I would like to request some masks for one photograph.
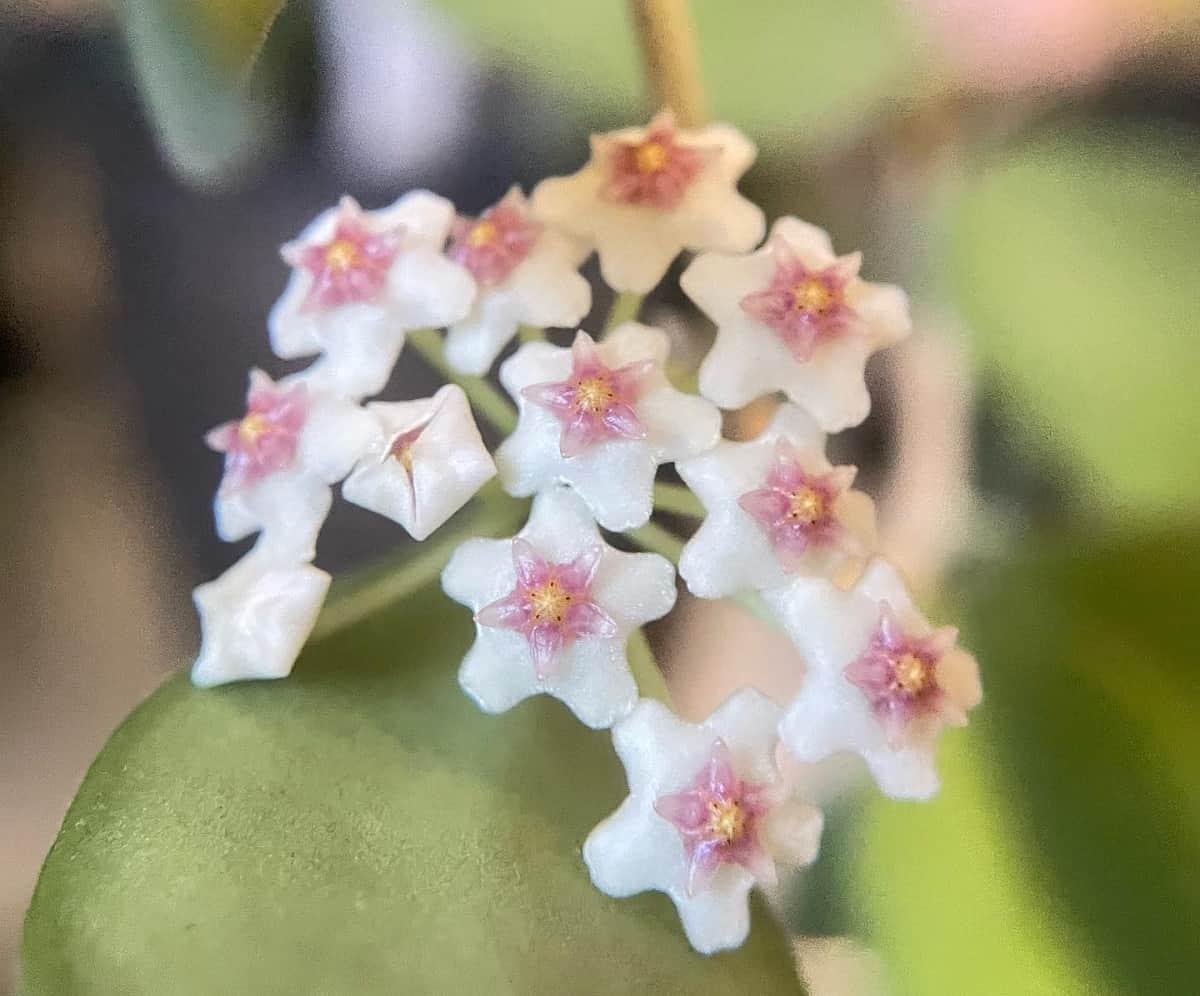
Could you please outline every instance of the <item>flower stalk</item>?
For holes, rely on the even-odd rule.
[[[475,409],[496,428],[503,433],[511,433],[517,424],[517,413],[510,401],[485,378],[462,375],[454,371],[446,361],[443,335],[434,329],[426,328],[408,333],[407,342],[429,365],[449,382],[456,383],[461,387]]]
[[[686,0],[631,0],[630,8],[635,30],[641,49],[645,76],[657,105],[671,109],[684,127],[698,127],[706,121],[705,101],[701,80],[694,28]]]

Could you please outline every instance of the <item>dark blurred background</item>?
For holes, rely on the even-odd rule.
[[[760,142],[761,156],[744,187],[772,216],[794,212],[829,229],[840,249],[864,248],[867,275],[911,288],[919,335],[871,374],[880,400],[870,421],[834,444],[880,498],[886,544],[945,618],[958,617],[983,666],[988,698],[971,733],[946,745],[944,796],[927,808],[860,799],[833,805],[828,858],[787,903],[814,994],[1195,992],[1200,895],[1200,642],[1195,635],[1200,555],[1200,318],[1200,16],[1188,0],[696,0],[703,77],[714,114],[734,121]],[[239,411],[247,366],[286,369],[267,349],[264,316],[285,281],[276,248],[344,190],[377,207],[410,186],[430,186],[471,214],[517,183],[572,168],[585,154],[587,133],[648,115],[625,4],[549,5],[531,0],[331,0],[289,3],[274,25],[245,92],[232,86],[270,2],[215,0],[208,4],[3,0],[0,4],[0,873],[0,981],[11,976],[18,926],[41,860],[88,761],[129,708],[194,653],[197,635],[188,592],[237,556],[213,537],[209,504],[220,462],[200,444],[204,430]],[[319,563],[341,572],[397,543],[399,531],[341,504],[323,535]],[[647,307],[693,353],[689,313],[677,292],[659,291]],[[412,392],[428,374],[403,368],[389,396]]]

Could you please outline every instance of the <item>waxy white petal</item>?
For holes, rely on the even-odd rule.
[[[197,587],[193,597],[201,619],[202,647],[191,673],[191,680],[196,686],[205,687],[241,680],[281,678],[289,674],[316,621],[331,580],[328,574],[305,562],[281,558],[259,544],[217,579]]]
[[[231,543],[261,530],[260,546],[278,557],[311,560],[314,555],[317,535],[333,503],[329,485],[344,477],[373,440],[377,430],[371,417],[360,406],[319,390],[306,371],[278,382],[284,389],[300,384],[306,386],[306,412],[292,465],[246,485],[218,492],[214,500],[214,514],[218,536]]]
[[[837,261],[826,233],[794,217],[777,220],[764,247],[748,255],[703,254],[693,261],[680,278],[680,286],[717,326],[717,339],[700,368],[700,392],[723,408],[739,408],[765,394],[781,391],[811,414],[826,432],[835,432],[860,423],[870,411],[870,400],[863,377],[869,355],[904,338],[911,331],[906,294],[896,287],[868,283],[854,276],[845,287],[846,302],[857,312],[857,320],[836,338],[818,344],[811,357],[802,363],[790,351],[778,333],[743,310],[742,299],[767,287],[775,273],[781,245],[813,269],[831,266]]]
[[[268,326],[273,351],[284,358],[324,354],[312,369],[313,382],[326,391],[357,399],[376,393],[386,384],[403,344],[405,332],[418,328],[445,325],[462,319],[469,312],[475,292],[470,273],[440,255],[455,215],[452,203],[427,191],[413,191],[383,209],[359,213],[364,226],[376,233],[400,228],[399,248],[379,297],[371,302],[354,302],[328,308],[306,307],[314,276],[304,268],[296,266],[283,293],[270,312]],[[321,245],[333,237],[340,209],[336,206],[321,213],[290,246],[295,250],[311,245]]]
[[[604,543],[585,506],[575,494],[561,487],[542,494],[535,500],[529,522],[519,533],[545,561],[567,563],[599,545],[602,553],[591,584],[591,598],[617,624],[614,637],[581,636],[565,649],[556,669],[539,681],[527,640],[515,631],[476,624],[476,641],[464,660],[459,677],[464,690],[487,712],[502,712],[530,695],[545,693],[561,699],[586,725],[604,728],[632,709],[638,694],[625,654],[626,642],[634,629],[669,612],[675,601],[674,568],[657,554],[621,552]],[[447,594],[476,612],[511,593],[516,585],[512,540],[472,539],[460,546],[443,572],[442,583]]]
[[[527,257],[503,280],[493,286],[479,287],[471,313],[449,327],[446,342],[446,358],[452,368],[461,373],[478,376],[486,373],[523,324],[537,328],[575,327],[591,308],[591,287],[577,271],[588,250],[577,240],[547,227],[541,234]]]
[[[681,720],[660,703],[643,699],[632,713],[613,727],[614,745],[626,771],[630,794],[615,812],[595,828],[584,843],[583,854],[594,884],[609,895],[625,897],[649,890],[664,891],[674,902],[689,940],[696,949],[706,954],[740,945],[749,931],[748,895],[755,879],[741,865],[723,863],[700,888],[688,893],[688,861],[679,832],[654,809],[657,799],[684,790],[707,764],[717,739],[725,743],[739,778],[766,786],[782,783],[775,763],[776,727],[781,710],[756,690],[744,689],[734,694],[703,723],[693,724]],[[800,803],[784,802],[767,815],[762,841],[772,858],[809,861],[815,858],[815,841],[821,831],[821,813]]]
[[[372,441],[341,488],[343,496],[349,501],[398,521],[417,541],[425,539],[461,508],[495,472],[495,465],[479,433],[464,391],[456,385],[445,385],[431,398],[405,402],[368,404],[366,411],[376,422]],[[390,453],[393,441],[400,435],[420,427],[420,433],[407,450],[408,466]]]
[[[813,547],[791,571],[785,569],[764,527],[738,504],[741,497],[763,487],[775,459],[777,441],[786,440],[796,449],[807,471],[824,475],[834,470],[825,455],[825,436],[810,416],[796,406],[784,404],[776,412],[770,424],[756,439],[746,442],[723,441],[698,456],[677,462],[678,473],[704,504],[707,515],[682,552],[679,563],[680,572],[692,593],[705,598],[727,597],[745,590],[759,590],[781,586],[800,576],[832,577],[853,557],[845,547]],[[845,491],[833,504],[834,514],[856,545],[868,552],[875,542],[874,505],[869,497],[858,491]]]
[[[596,346],[602,360],[610,369],[649,359],[658,365],[645,376],[642,394],[634,406],[647,431],[644,440],[612,439],[598,442],[574,457],[563,457],[560,450],[561,424],[554,415],[527,399],[521,392],[531,385],[565,380],[571,374],[571,350],[544,343],[526,344],[501,366],[500,380],[519,405],[519,426],[495,453],[502,484],[512,494],[525,497],[564,482],[575,488],[601,526],[618,532],[644,524],[651,514],[654,478],[658,465],[690,457],[712,446],[720,436],[720,413],[708,402],[673,389],[661,368],[670,347],[663,331],[629,321],[613,331]]]
[[[719,124],[675,132],[682,146],[718,149],[720,154],[694,180],[678,205],[670,209],[612,202],[603,195],[609,166],[595,155],[576,174],[544,180],[533,191],[531,202],[535,216],[576,236],[596,248],[604,281],[618,291],[646,293],[660,281],[675,257],[683,250],[747,251],[761,239],[765,224],[761,210],[736,192],[737,181],[754,160],[756,148],[742,133],[727,125]],[[601,137],[636,143],[646,136],[648,128],[625,128]]]
[[[938,663],[937,678],[948,708],[937,715],[914,717],[899,740],[895,740],[871,708],[865,693],[846,678],[845,669],[866,651],[887,605],[908,636],[925,637],[934,630],[915,607],[901,577],[887,561],[876,557],[853,588],[844,592],[819,579],[800,579],[786,587],[763,594],[798,649],[807,668],[804,682],[779,727],[785,749],[802,761],[814,762],[844,750],[860,754],[883,791],[894,798],[925,799],[936,793],[939,783],[935,767],[936,742],[946,722],[962,725],[966,712],[980,701],[981,692],[975,660],[962,649],[952,649]]]

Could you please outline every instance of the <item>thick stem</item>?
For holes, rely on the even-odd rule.
[[[546,340],[545,330],[534,326],[522,325],[518,331],[518,339],[522,344],[532,342],[540,342]]]
[[[424,358],[426,362],[449,381],[460,386],[477,412],[502,433],[507,435],[515,429],[517,422],[516,409],[504,394],[486,379],[458,374],[447,364],[444,353],[444,340],[436,329],[421,329],[408,333],[405,341]]]
[[[698,127],[707,120],[693,25],[686,0],[630,0],[630,8],[636,33],[640,42],[646,79],[657,105],[673,110],[678,123],[685,127]]]
[[[669,706],[670,702],[669,692],[663,675],[655,658],[643,629],[638,629],[631,634],[626,647],[627,658],[641,697],[655,699]]]
[[[656,510],[697,519],[704,518],[706,511],[703,505],[693,492],[685,486],[667,483],[657,483],[654,488],[654,502]]]
[[[604,333],[606,334],[625,322],[637,319],[644,298],[643,294],[628,292],[620,292],[614,299],[604,326]]]

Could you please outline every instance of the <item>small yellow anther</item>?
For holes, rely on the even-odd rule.
[[[912,696],[919,694],[925,687],[930,677],[928,669],[923,661],[914,654],[906,653],[895,662],[893,674],[893,679],[896,686],[907,695]]]
[[[595,414],[604,412],[617,396],[607,378],[597,376],[583,379],[579,383],[576,389],[576,404],[580,409]]]
[[[394,445],[389,449],[388,456],[400,463],[404,470],[411,475],[414,462],[412,452],[412,447],[410,443],[406,443],[399,445]]]
[[[345,239],[338,239],[331,243],[325,251],[325,261],[329,269],[340,272],[350,269],[357,264],[359,257],[359,251],[353,243]]]
[[[244,444],[253,445],[264,434],[270,429],[270,422],[260,413],[248,413],[240,422],[238,426],[238,435]]]
[[[824,498],[811,487],[802,487],[791,494],[790,501],[789,518],[802,521],[811,525],[817,523],[825,514],[826,510]]]
[[[538,623],[556,622],[560,624],[565,621],[566,612],[572,601],[572,596],[560,586],[557,580],[552,579],[543,585],[530,591],[528,597],[533,613],[533,622]]]
[[[734,841],[744,833],[746,820],[744,812],[738,802],[733,800],[714,800],[709,803],[709,816],[708,829],[711,834],[727,843]]]
[[[481,220],[474,224],[470,229],[467,236],[467,243],[470,248],[478,249],[489,245],[495,238],[497,234],[496,224],[487,220]]]
[[[639,143],[634,153],[635,164],[638,171],[646,174],[658,172],[666,166],[668,161],[668,152],[662,144],[652,141]]]
[[[793,305],[796,310],[806,311],[811,314],[820,314],[828,310],[834,300],[834,294],[822,281],[812,278],[808,278],[795,285],[792,290]]]

